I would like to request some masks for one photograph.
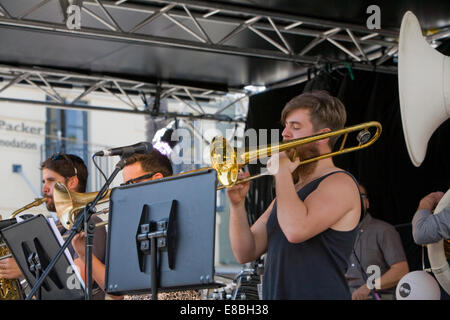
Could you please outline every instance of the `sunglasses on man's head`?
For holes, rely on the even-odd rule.
[[[72,176],[77,176],[77,170],[72,160],[66,154],[62,153],[57,153],[53,155],[51,159],[52,159],[52,161],[64,160],[68,162],[72,167],[74,171],[74,175]]]
[[[138,183],[144,181],[142,180],[150,179],[158,172],[152,172],[154,173],[149,173],[133,179],[131,179],[119,185],[122,186]]]

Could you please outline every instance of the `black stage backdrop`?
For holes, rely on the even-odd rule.
[[[393,224],[400,233],[411,270],[421,269],[422,264],[420,247],[414,244],[411,232],[411,221],[420,200],[424,195],[437,190],[445,192],[450,188],[450,118],[436,129],[428,144],[427,155],[420,167],[415,167],[410,160],[404,138],[400,111],[397,75],[391,75],[374,72],[356,71],[349,68],[331,72],[321,71],[311,80],[304,84],[265,92],[250,97],[247,128],[264,129],[282,129],[280,121],[281,110],[291,98],[305,91],[319,89],[326,90],[335,96],[339,97],[346,107],[347,113],[346,127],[365,122],[372,121],[379,121],[383,128],[380,138],[371,146],[362,150],[334,157],[334,161],[337,166],[350,172],[367,188],[370,200],[370,212],[374,217]],[[272,177],[268,177],[253,181],[247,200],[247,206],[250,222],[254,222],[270,203],[274,194]],[[428,121],[427,105],[424,104],[421,116],[424,122]],[[248,170],[253,174],[260,171],[258,165],[251,165]],[[450,51],[450,43],[439,51],[449,55]]]

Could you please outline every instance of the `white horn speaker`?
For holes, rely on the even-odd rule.
[[[431,47],[422,35],[422,31],[418,19],[412,12],[407,11],[402,20],[399,42],[398,67],[399,92],[402,122],[406,143],[411,160],[416,167],[420,166],[425,157],[428,142],[433,133],[450,115],[450,57],[443,55]]]

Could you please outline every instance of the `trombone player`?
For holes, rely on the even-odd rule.
[[[276,198],[252,226],[249,226],[245,206],[245,197],[249,189],[249,183],[239,184],[227,190],[230,206],[230,215],[229,230],[232,249],[239,263],[245,263],[256,259],[266,252],[263,282],[263,299],[352,299],[345,277],[346,267],[352,250],[362,210],[362,203],[357,182],[351,174],[335,166],[331,157],[299,166],[299,160],[291,161],[285,151],[272,157],[267,164],[268,171],[275,177]],[[282,112],[281,121],[285,127],[282,133],[283,140],[291,140],[336,130],[343,128],[346,120],[345,106],[336,98],[323,91],[300,94],[288,102]],[[299,147],[297,152],[303,160],[331,152],[336,138],[327,138]],[[240,175],[245,177],[249,173]]]
[[[88,173],[86,166],[81,158],[72,154],[57,153],[44,161],[41,165],[43,181],[42,193],[47,198],[46,205],[47,209],[51,212],[55,212],[56,210],[53,198],[53,190],[56,182],[62,182],[70,191],[85,192],[87,183]],[[106,235],[106,228],[103,226],[96,229],[94,235],[93,255],[98,259],[104,263],[105,259]],[[13,279],[17,279],[23,277],[19,267],[13,258],[8,258],[0,261],[0,278]],[[72,246],[69,246],[69,250],[74,258],[74,262],[79,269],[84,281],[84,258],[80,257],[74,249],[74,241],[72,241]],[[93,299],[104,299],[105,295],[98,283],[99,281],[93,277],[96,283],[93,286]],[[66,231],[58,221],[57,226],[62,234]],[[92,222],[99,222],[100,218],[92,216]]]

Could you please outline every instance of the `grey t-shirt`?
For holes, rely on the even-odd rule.
[[[441,211],[437,214],[433,214],[430,210],[424,209],[418,210],[415,214],[412,221],[412,229],[414,241],[418,244],[421,245],[433,243],[440,241],[442,239],[450,239],[450,207],[446,207]]]
[[[352,292],[361,286],[366,282],[362,274],[361,267],[367,273],[368,267],[374,265],[379,267],[382,275],[389,270],[392,265],[402,261],[407,261],[399,233],[396,230],[391,224],[374,218],[367,212],[359,227],[354,246],[354,250],[350,258],[350,263],[348,267],[346,275],[350,288]]]

